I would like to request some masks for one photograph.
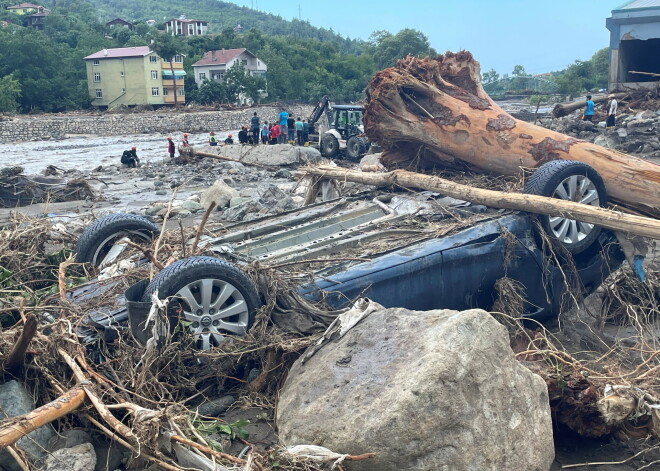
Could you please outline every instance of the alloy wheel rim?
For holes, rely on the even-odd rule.
[[[600,206],[600,200],[598,192],[595,185],[587,176],[575,175],[565,178],[557,187],[552,196],[559,199],[595,206]],[[549,226],[554,236],[560,241],[567,244],[575,244],[585,239],[593,230],[595,225],[559,216],[557,217],[548,217]]]
[[[179,300],[181,307],[181,315],[186,322],[188,328],[195,339],[197,346],[201,351],[222,344],[226,339],[226,335],[246,335],[249,319],[249,310],[244,297],[236,287],[230,283],[222,280],[210,278],[203,278],[187,284],[178,291],[175,296]]]

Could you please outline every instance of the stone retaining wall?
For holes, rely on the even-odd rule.
[[[78,134],[100,136],[153,133],[190,132],[202,132],[240,129],[241,125],[248,124],[255,111],[262,120],[273,121],[279,112],[279,108],[264,106],[230,111],[212,111],[196,112],[192,111],[172,112],[148,112],[129,114],[73,115],[75,114],[31,117],[18,117],[0,122],[0,143],[9,143],[35,140],[62,139],[69,135]],[[288,111],[296,117],[307,118],[314,107],[303,105],[288,106]]]

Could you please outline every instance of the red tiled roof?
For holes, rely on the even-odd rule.
[[[137,47],[117,48],[101,50],[95,53],[85,57],[84,59],[100,59],[113,58],[134,57],[138,57],[145,56],[152,52],[149,46],[139,46]]]
[[[192,65],[194,66],[215,65],[222,64],[226,64],[233,59],[244,52],[246,52],[253,56],[251,52],[244,48],[238,49],[228,49],[205,52],[203,58]]]
[[[6,7],[8,9],[28,8],[37,8],[35,9],[43,8],[39,5],[37,5],[29,3],[23,3],[15,5]]]
[[[177,21],[181,23],[190,23],[197,22],[208,23],[208,21],[206,20],[186,19],[181,19],[173,18],[167,21],[168,22]]]

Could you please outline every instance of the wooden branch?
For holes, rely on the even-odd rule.
[[[18,339],[7,357],[4,368],[11,374],[16,375],[24,365],[25,359],[25,354],[30,344],[36,333],[38,323],[34,314],[29,314],[25,320],[24,326]]]
[[[409,188],[417,188],[437,192],[444,195],[478,204],[482,204],[490,207],[525,211],[534,213],[575,219],[625,233],[660,239],[660,220],[628,214],[618,211],[547,197],[517,193],[509,193],[472,187],[437,177],[401,170],[384,173],[368,173],[328,166],[306,167],[304,171],[309,174],[377,186],[397,186]]]
[[[185,438],[178,435],[171,435],[170,439],[189,446],[218,458],[224,459],[233,463],[241,465],[245,465],[246,461],[229,454],[219,452]]]
[[[152,251],[148,248],[144,248],[140,245],[129,240],[126,240],[121,243],[124,243],[130,247],[134,248],[141,251],[146,258],[154,265],[159,269],[164,269],[163,265],[157,260],[156,260]]]
[[[8,447],[24,436],[42,426],[68,414],[76,409],[83,403],[86,396],[83,386],[78,385],[56,399],[26,414],[19,416],[8,418],[0,422],[0,448]]]
[[[204,214],[204,215],[196,232],[195,238],[191,250],[191,255],[195,254],[201,235],[209,217],[211,212],[212,212],[216,205],[216,201],[212,201]]]
[[[645,72],[639,71],[628,71],[628,73],[638,74],[650,76],[655,77],[660,77],[660,74],[656,73]]]
[[[269,169],[273,169],[277,166],[270,166],[248,162],[245,162],[238,159],[235,159],[221,155],[191,149],[192,155],[202,157],[206,157],[226,161],[240,163],[247,166],[252,166],[260,168]]]

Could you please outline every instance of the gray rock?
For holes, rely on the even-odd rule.
[[[204,211],[205,207],[201,204],[195,201],[189,200],[187,200],[182,202],[181,206],[182,208],[191,212],[195,212]]]
[[[276,166],[281,166],[298,165],[306,163],[312,163],[320,161],[321,157],[320,152],[312,147],[294,146],[287,144],[280,144],[276,145],[244,146],[233,146],[215,147],[213,152],[222,152],[223,155],[246,163],[253,164]],[[231,167],[231,169],[242,170],[236,167]]]
[[[45,461],[45,471],[94,471],[97,461],[95,450],[91,443],[84,443],[71,448],[64,448],[57,451],[48,456]]]
[[[616,132],[620,139],[625,139],[628,135],[628,133],[626,129],[624,128],[618,128],[617,127]]]
[[[214,184],[205,191],[201,196],[200,202],[204,209],[208,209],[212,202],[215,202],[218,210],[229,205],[230,200],[234,197],[238,195],[237,191],[229,186],[221,180],[217,180]]]
[[[293,178],[293,175],[289,170],[285,169],[280,169],[272,176],[275,178],[282,178],[289,179]]]
[[[109,442],[103,438],[93,440],[94,449],[96,454],[97,460],[95,471],[113,471],[122,468],[122,457],[127,450],[119,445],[115,442]]]
[[[611,137],[609,136],[604,135],[600,135],[595,138],[594,143],[595,144],[604,147],[612,149],[615,149],[617,145],[616,141]]]
[[[155,216],[160,213],[163,209],[162,207],[158,206],[153,206],[149,207],[144,210],[144,214],[148,216]]]
[[[65,448],[71,448],[81,444],[91,442],[91,437],[88,432],[82,429],[69,429],[53,437],[49,442],[49,451],[53,452]]]
[[[235,196],[237,197],[234,197],[230,200],[229,207],[235,207],[240,205],[251,199],[249,198],[239,196]]]
[[[160,187],[164,186],[164,182],[159,180],[157,180],[153,182],[154,186],[156,187]]]
[[[361,170],[366,168],[373,169],[379,169],[386,170],[380,160],[381,153],[376,153],[374,154],[367,154],[360,160],[359,167]]]
[[[249,200],[234,207],[228,208],[223,212],[222,217],[226,220],[232,222],[236,222],[243,221],[248,214],[258,214],[263,207],[257,202],[253,200]]]
[[[263,206],[267,208],[275,208],[282,209],[285,207],[292,209],[295,205],[289,196],[283,191],[275,185],[262,185],[257,188],[254,196],[253,197]]]
[[[159,190],[155,191],[155,194],[157,195],[164,196],[162,195],[167,195],[167,190]]]
[[[349,463],[352,471],[522,470],[548,471],[554,459],[553,433],[547,389],[544,381],[517,361],[509,345],[509,337],[505,328],[484,311],[475,309],[461,312],[446,310],[422,312],[396,308],[377,310],[350,330],[345,336],[323,347],[302,366],[298,360],[291,369],[279,399],[277,417],[279,436],[285,445],[312,443],[327,447],[336,452],[352,454],[376,452],[374,459]]]
[[[36,407],[31,396],[19,381],[11,380],[0,386],[0,413],[2,417],[13,417],[27,413],[35,409]],[[43,457],[49,441],[54,434],[52,427],[48,424],[30,433],[25,437],[21,438],[17,443],[20,448],[26,452],[29,459],[33,461]],[[0,468],[20,471],[21,469],[10,454],[5,450],[0,450]]]
[[[221,397],[210,400],[199,405],[197,409],[198,413],[201,415],[212,417],[217,417],[222,414],[236,401],[235,397],[230,395],[226,395]]]

